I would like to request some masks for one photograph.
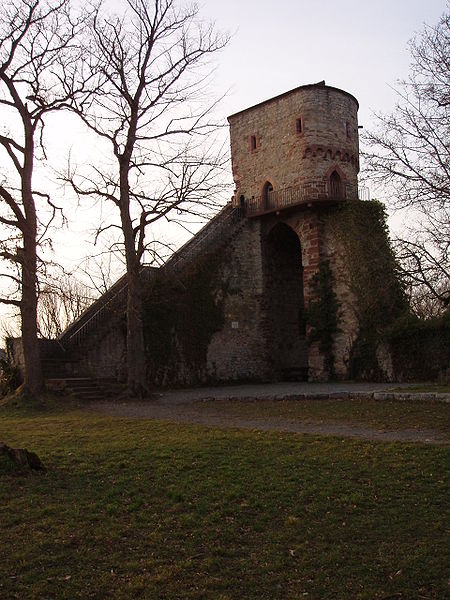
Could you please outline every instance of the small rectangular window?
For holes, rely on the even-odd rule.
[[[255,150],[257,147],[257,140],[255,135],[252,135],[250,140],[250,144],[251,150]]]
[[[303,132],[303,126],[302,119],[301,117],[296,119],[296,130],[299,134]]]
[[[351,138],[351,126],[349,122],[346,122],[346,134],[347,138]]]

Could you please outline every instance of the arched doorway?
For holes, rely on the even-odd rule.
[[[271,230],[264,240],[264,267],[265,301],[268,329],[268,344],[271,362],[276,376],[282,379],[293,379],[302,380],[307,379],[308,356],[307,352],[304,311],[303,280],[303,273],[301,249],[299,238],[292,228],[284,223],[278,223]]]
[[[335,169],[331,174],[329,180],[330,193],[330,197],[335,198],[342,198],[342,190],[341,177]]]
[[[263,201],[263,207],[266,209],[273,208],[275,207],[274,198],[274,192],[273,185],[269,182],[267,181],[264,186],[263,189],[262,197]]]

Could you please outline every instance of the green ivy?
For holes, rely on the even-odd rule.
[[[330,213],[330,217],[337,237],[342,243],[344,250],[344,263],[348,273],[350,288],[356,299],[355,313],[359,323],[359,334],[352,347],[349,364],[349,376],[354,378],[379,379],[383,377],[383,373],[379,370],[376,354],[376,349],[385,329],[401,316],[409,311],[409,306],[398,275],[398,267],[390,243],[384,205],[377,201],[348,201]]]
[[[223,252],[207,256],[192,264],[181,273],[162,275],[148,287],[144,303],[144,332],[146,343],[146,352],[152,379],[158,380],[164,373],[169,379],[176,376],[177,363],[180,359],[199,374],[206,366],[207,352],[212,336],[224,326],[223,298],[226,294],[226,284],[219,281],[218,268],[222,259]]]
[[[312,280],[312,298],[305,312],[306,320],[311,327],[308,337],[308,343],[319,342],[319,349],[325,358],[325,368],[332,378],[334,374],[334,362],[333,343],[335,334],[339,331],[338,324],[338,310],[339,306],[337,297],[334,291],[334,277],[330,266],[329,261],[322,261],[319,265],[318,271],[314,276]]]

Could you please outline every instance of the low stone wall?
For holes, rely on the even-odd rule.
[[[450,385],[450,310],[440,317],[427,320],[420,320],[412,315],[397,322],[386,333],[387,343],[389,348],[393,372],[396,380],[408,382],[413,381],[434,381],[444,384]]]

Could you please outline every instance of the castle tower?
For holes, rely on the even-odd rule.
[[[348,294],[345,276],[340,268],[338,242],[332,234],[328,217],[340,204],[358,199],[357,177],[359,168],[358,124],[357,120],[358,102],[350,93],[321,83],[302,86],[237,113],[229,117],[233,176],[235,184],[234,204],[243,208],[247,217],[260,231],[261,243],[263,290],[261,303],[268,360],[273,373],[282,378],[303,376],[313,380],[330,377],[330,369],[320,341],[312,342],[313,331],[306,317],[307,311],[317,296],[317,275],[325,262],[334,274],[334,292]],[[332,351],[334,364],[331,372],[345,376],[345,345],[338,342]],[[339,319],[347,338],[355,335],[355,326],[342,296]]]
[[[247,205],[249,216],[281,210],[291,206],[316,202],[324,204],[338,200],[357,198],[357,176],[359,168],[358,126],[357,119],[358,102],[352,95],[339,89],[327,86],[322,82],[318,84],[302,86],[235,114],[229,117],[233,176],[236,185],[235,202]]]
[[[154,384],[184,385],[210,381],[261,381],[295,379],[322,380],[331,379],[392,378],[394,367],[381,329],[395,321],[405,308],[404,297],[396,277],[396,267],[386,230],[383,207],[380,203],[358,200],[358,103],[351,94],[321,83],[296,88],[229,117],[233,176],[236,188],[233,202],[228,204],[161,269],[148,270],[146,298],[149,377]],[[84,341],[83,365],[98,377],[110,377],[122,371],[126,347],[120,309],[124,283],[121,279],[114,287],[119,291],[98,300],[59,340],[68,343]]]

